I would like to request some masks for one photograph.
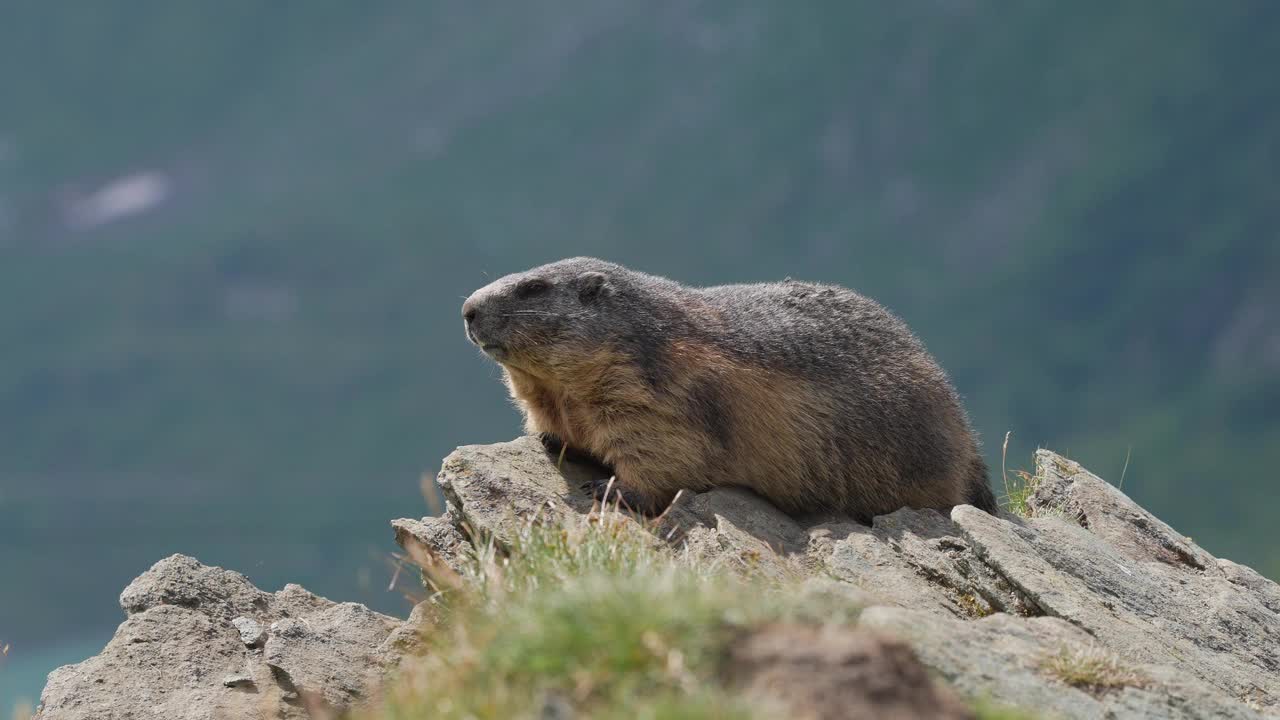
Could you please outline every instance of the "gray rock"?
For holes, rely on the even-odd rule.
[[[703,493],[691,495],[683,507],[702,523],[720,530],[729,528],[753,537],[767,549],[778,554],[795,554],[804,552],[808,544],[808,537],[804,529],[791,518],[757,495],[747,490],[732,488],[722,488]]]
[[[962,612],[943,589],[916,571],[902,554],[887,543],[870,528],[852,523],[842,524],[825,524],[812,529],[811,534],[825,562],[825,569],[832,577],[860,588],[875,598],[876,602],[908,607],[921,607],[947,614],[958,614]],[[826,543],[830,545],[830,552],[824,552]]]
[[[252,675],[241,673],[239,674],[233,674],[225,676],[222,681],[223,685],[230,688],[244,687],[246,688],[255,687],[255,682]]]
[[[562,518],[571,514],[585,514],[600,508],[589,487],[609,478],[607,468],[567,459],[562,460],[547,450],[537,438],[526,436],[507,443],[459,447],[445,459],[436,480],[446,499],[450,515],[476,539],[491,537],[508,544],[521,525],[535,520]],[[672,506],[658,521],[645,521],[657,535],[670,539],[681,540],[687,531],[703,523],[686,508],[687,497]]]
[[[100,654],[79,664],[62,667],[50,673],[36,717],[48,720],[92,720],[181,718],[195,720],[217,720],[230,717],[258,718],[264,705],[277,707],[284,717],[303,717],[281,702],[271,685],[262,693],[248,693],[239,687],[227,688],[223,681],[229,675],[241,675],[247,662],[245,649],[234,626],[197,610],[175,605],[163,604],[131,613]]]
[[[271,596],[270,607],[273,615],[278,615],[284,617],[298,617],[321,611],[331,607],[334,603],[327,599],[310,592],[301,586],[290,582],[281,590]]]
[[[1030,505],[1044,516],[1017,523],[995,518],[968,507],[957,507],[951,515],[984,561],[1045,613],[1075,624],[1124,657],[1137,662],[1166,665],[1212,685],[1232,697],[1266,708],[1280,703],[1280,616],[1275,609],[1276,585],[1233,563],[1225,565],[1156,519],[1115,488],[1071,462],[1041,450],[1037,458],[1039,483]]]
[[[239,632],[242,642],[248,647],[258,647],[266,638],[266,629],[254,619],[245,617],[238,617],[231,621]]]
[[[128,616],[100,654],[81,663],[62,667],[50,673],[36,717],[45,720],[145,720],[308,717],[296,691],[312,692],[338,710],[350,707],[368,695],[394,653],[382,644],[401,622],[354,604],[336,604],[293,584],[274,594],[259,590],[240,574],[204,565],[189,557],[175,555],[159,562],[129,585],[120,598]],[[282,630],[271,633],[260,650],[264,626],[273,624]]]
[[[455,572],[461,572],[463,555],[466,551],[467,541],[451,514],[447,513],[441,516],[425,517],[420,520],[410,519],[399,519],[391,521],[395,536],[395,540],[413,559],[415,552],[415,546],[424,548]]]
[[[1037,482],[1027,504],[1037,513],[1050,512],[1068,517],[1111,546],[1117,552],[1139,562],[1155,560],[1171,565],[1203,570],[1215,564],[1215,559],[1205,551],[1136,504],[1119,490],[1090,473],[1078,464],[1048,451],[1041,450],[1036,453]]]
[[[1280,710],[1280,587],[1248,568],[1212,556],[1084,469],[1050,452],[1037,457],[1039,481],[1029,503],[1034,517],[993,516],[967,506],[956,507],[948,517],[934,511],[905,509],[875,519],[872,528],[837,517],[792,519],[749,493],[724,489],[683,497],[656,531],[710,561],[727,562],[773,577],[809,574],[822,579],[822,601],[877,606],[863,613],[863,623],[908,637],[923,660],[968,693],[1073,717],[1256,717],[1259,709]],[[536,439],[524,438],[507,444],[461,447],[447,459],[439,476],[453,516],[484,533],[505,539],[532,517],[589,512],[594,502],[579,487],[601,475],[601,469],[567,463],[560,469]],[[1150,684],[1093,694],[1055,680],[1037,669],[1044,659],[1065,647],[1094,646],[1149,676]]]
[[[451,513],[479,537],[494,537],[503,542],[510,542],[518,525],[537,517],[552,518],[568,512],[586,513],[593,508],[593,497],[582,489],[608,475],[603,469],[568,461],[559,464],[537,438],[526,436],[511,442],[489,445],[460,447],[445,459],[437,481],[444,494]]]
[[[368,696],[379,680],[384,666],[377,655],[381,645],[401,623],[355,603],[341,603],[306,617],[282,619],[272,623],[264,649],[265,662],[275,671],[276,679],[287,688],[319,697],[332,707],[341,708],[350,707]]]
[[[129,614],[136,614],[161,605],[173,605],[200,611],[204,615],[229,621],[238,616],[252,616],[266,611],[271,601],[270,595],[253,586],[245,576],[235,572],[203,565],[193,558],[180,555],[173,555],[158,562],[128,585],[120,596],[120,606]]]
[[[405,658],[422,655],[425,651],[425,636],[437,619],[437,606],[433,600],[426,600],[415,605],[407,620],[390,633],[378,648],[377,653],[383,665],[390,667],[396,666]]]
[[[1045,667],[1050,657],[1059,652],[1082,651],[1100,641],[1069,622],[1055,617],[1021,618],[1002,613],[970,622],[929,612],[887,607],[875,607],[863,610],[859,624],[906,639],[923,661],[958,689],[973,697],[987,697],[1050,717],[1073,718],[1175,718],[1193,720],[1198,718],[1251,719],[1264,717],[1260,712],[1221,694],[1215,688],[1169,668],[1136,663],[1124,667],[1143,681],[1140,686],[1124,686],[1095,692],[1068,685]]]
[[[694,523],[682,531],[679,542],[700,562],[752,573],[774,580],[803,577],[803,563],[795,556],[780,554],[764,540],[740,528],[727,518],[717,517],[713,528]]]
[[[980,617],[996,612],[1007,612],[1023,615],[1037,614],[1020,593],[978,558],[959,527],[937,511],[905,508],[888,515],[876,517],[871,528],[853,523],[826,523],[810,528],[810,552],[824,559],[827,571],[834,576],[863,587],[880,598],[880,602],[910,608],[927,608],[950,615],[965,617]]]
[[[1041,451],[1029,518],[987,514],[963,505],[946,514],[906,508],[875,519],[870,527],[839,517],[791,518],[749,492],[726,489],[682,496],[659,520],[624,516],[699,559],[794,583],[794,625],[772,634],[762,630],[733,648],[725,679],[790,713],[827,718],[856,700],[851,693],[869,678],[892,691],[894,673],[858,670],[867,656],[850,624],[901,638],[923,662],[962,693],[1065,718],[1255,718],[1280,712],[1280,587],[1246,567],[1215,558],[1074,462]],[[404,624],[355,604],[336,604],[295,585],[267,594],[236,573],[173,555],[141,575],[120,596],[128,617],[100,655],[51,673],[37,718],[49,719],[303,717],[307,708],[342,711],[370,697],[381,677],[408,655],[421,653],[437,612],[432,600],[419,604]],[[507,542],[526,524],[600,511],[588,488],[608,471],[595,466],[556,459],[533,437],[505,444],[461,447],[447,458],[438,477],[449,506],[444,516],[392,522],[401,546],[429,550],[430,559],[456,572],[469,537]],[[1051,660],[1091,653],[1117,670],[1112,682],[1093,683],[1050,671]],[[920,714],[907,694],[900,709]],[[561,707],[550,694],[543,706]]]

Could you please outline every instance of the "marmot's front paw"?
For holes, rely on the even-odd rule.
[[[602,501],[611,500],[616,500],[620,495],[622,491],[614,476],[596,479],[587,482],[582,488],[591,494],[594,499]],[[605,497],[607,492],[609,497]]]
[[[587,465],[592,465],[609,470],[608,465],[598,458],[588,452],[569,446],[557,435],[550,433],[538,433],[538,438],[548,453],[555,459],[558,465],[561,461]]]
[[[552,433],[544,432],[536,434],[537,439],[541,442],[545,449],[550,453],[558,455],[564,447],[563,441],[559,436]]]
[[[604,504],[620,504],[623,509],[646,514],[654,514],[654,503],[645,495],[628,490],[620,486],[615,477],[593,480],[583,488],[597,500]]]

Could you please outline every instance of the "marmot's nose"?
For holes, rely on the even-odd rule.
[[[463,318],[466,323],[470,324],[474,322],[478,315],[478,304],[473,296],[464,302],[462,309]]]

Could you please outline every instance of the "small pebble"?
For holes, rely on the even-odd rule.
[[[222,683],[224,686],[232,688],[239,687],[251,687],[255,685],[253,678],[245,674],[232,674],[224,677]]]
[[[231,622],[239,631],[243,643],[248,647],[254,647],[260,645],[265,639],[266,631],[257,621],[246,617],[237,617]]]

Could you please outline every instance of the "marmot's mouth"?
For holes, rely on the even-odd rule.
[[[502,345],[492,343],[481,344],[481,350],[487,355],[495,360],[501,360],[506,356],[505,349]]]

